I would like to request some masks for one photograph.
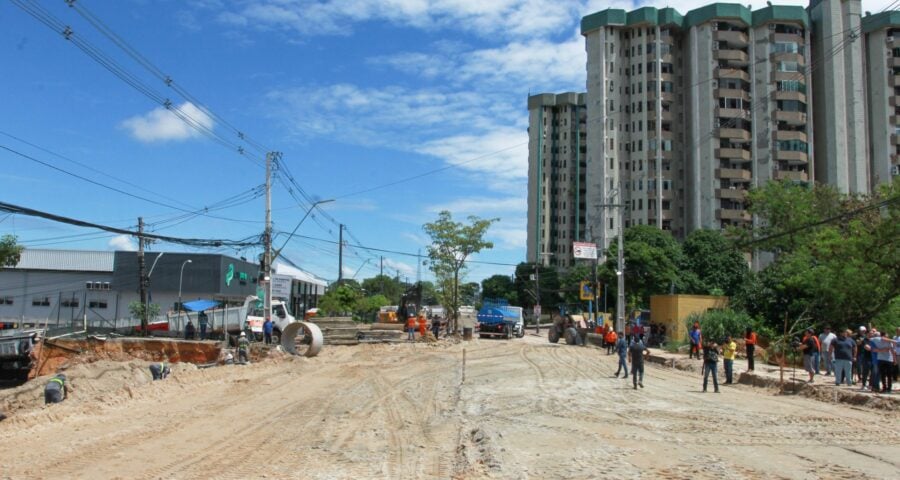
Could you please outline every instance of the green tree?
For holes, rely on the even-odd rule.
[[[380,294],[358,299],[354,307],[355,313],[362,321],[369,323],[375,321],[376,314],[380,309],[382,307],[390,304],[389,300],[383,295]]]
[[[20,260],[22,252],[25,248],[17,243],[17,237],[13,235],[4,235],[0,240],[0,270],[4,267],[12,267],[17,265]]]
[[[679,266],[684,263],[681,247],[669,232],[645,225],[638,225],[624,230],[624,247],[626,300],[631,309],[649,307],[649,296],[659,294],[665,294],[671,291],[682,292],[687,285],[682,279]],[[617,244],[612,244],[609,249],[608,259],[601,268],[600,275],[602,279],[609,287],[609,293],[612,297],[616,296],[617,278],[616,272],[618,248]]]
[[[430,281],[422,281],[420,282],[422,289],[422,301],[423,305],[437,305],[441,303],[439,297],[436,287],[434,283]]]
[[[447,211],[441,211],[436,221],[423,225],[424,229],[431,239],[432,243],[428,247],[429,256],[431,260],[430,267],[437,278],[440,286],[443,290],[443,305],[453,312],[453,321],[450,330],[455,331],[457,327],[459,300],[459,275],[464,274],[465,264],[470,256],[485,249],[493,248],[493,243],[483,239],[489,227],[499,219],[481,219],[475,216],[468,217],[469,225],[453,221],[451,213]],[[452,291],[448,294],[447,290],[448,286]]]
[[[374,277],[362,280],[362,287],[369,295],[380,294],[387,298],[391,305],[395,305],[399,303],[399,298],[405,289],[400,281],[387,275],[378,274]]]
[[[326,315],[341,315],[352,314],[355,310],[363,296],[359,288],[355,288],[352,284],[342,282],[340,285],[333,284],[325,294],[318,300],[318,308],[323,311]]]
[[[791,320],[808,318],[810,322],[841,327],[867,324],[892,309],[900,293],[900,209],[900,180],[896,179],[893,184],[884,186],[874,195],[866,197],[841,195],[832,187],[819,185],[811,188],[783,183],[770,183],[766,187],[750,192],[751,211],[761,217],[763,226],[755,231],[744,233],[741,238],[748,245],[775,253],[775,261],[760,273],[757,282],[752,282],[739,297],[752,314],[755,308],[773,327],[783,324],[785,313]]]
[[[139,319],[143,319],[145,310],[147,311],[148,318],[152,319],[160,314],[160,305],[153,303],[144,304],[137,300],[129,303],[128,308],[129,312],[132,316],[132,318]]]
[[[519,305],[518,295],[515,284],[511,278],[506,275],[497,274],[482,280],[481,287],[483,298],[502,299],[506,299],[510,305]]]
[[[480,303],[479,299],[480,285],[476,282],[466,282],[458,286],[460,305],[472,305],[474,306],[478,303]]]
[[[681,277],[683,285],[690,293],[705,294],[711,294],[715,291],[720,291],[726,295],[731,296],[738,292],[746,280],[749,270],[746,260],[736,246],[734,242],[728,239],[718,230],[704,230],[696,230],[689,235],[682,246],[683,260]]]
[[[536,303],[537,296],[536,291],[536,282],[532,277],[535,273],[535,264],[522,262],[516,267],[515,280],[516,289],[520,304],[527,309],[531,309]],[[548,309],[556,307],[561,302],[560,291],[560,281],[558,273],[555,268],[541,265],[538,269],[540,284],[540,300],[539,304]]]
[[[593,282],[594,278],[593,268],[593,264],[588,264],[580,262],[566,272],[563,276],[560,282],[560,289],[565,303],[570,304],[582,303],[580,296],[580,286],[582,281]]]

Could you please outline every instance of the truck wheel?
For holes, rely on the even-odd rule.
[[[548,338],[549,342],[554,344],[558,343],[558,342],[560,338],[559,333],[556,329],[555,326],[551,326],[548,330]]]
[[[571,327],[570,327],[565,330],[564,335],[565,341],[567,345],[576,345],[578,336],[577,330]]]
[[[523,338],[525,335],[524,326],[518,329],[517,328],[516,335],[514,335],[518,338]]]
[[[272,338],[272,345],[279,345],[281,342],[281,334],[280,330],[277,329],[273,329],[273,332],[271,336]]]

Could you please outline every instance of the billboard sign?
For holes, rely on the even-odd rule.
[[[573,246],[572,249],[574,258],[579,259],[597,259],[597,248],[596,244],[592,243],[577,242],[573,242]]]
[[[272,298],[290,299],[292,288],[292,276],[273,274],[271,278],[272,284]]]

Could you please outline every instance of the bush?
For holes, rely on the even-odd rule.
[[[682,340],[674,340],[666,342],[661,348],[665,351],[669,353],[679,353],[681,347],[687,344],[689,342]]]
[[[710,339],[721,344],[726,335],[731,335],[734,340],[742,338],[747,327],[752,327],[759,337],[771,339],[774,333],[760,321],[755,319],[745,312],[737,312],[726,308],[726,310],[711,310],[701,314],[696,313],[689,316],[686,321],[686,325],[689,332],[695,322],[699,322],[704,339]]]

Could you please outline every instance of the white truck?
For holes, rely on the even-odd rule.
[[[315,356],[321,349],[323,342],[323,335],[317,325],[309,322],[298,321],[290,312],[286,303],[280,300],[272,300],[273,326],[272,340],[274,344],[279,344],[287,351],[294,354],[302,354],[309,357]],[[259,341],[264,338],[263,325],[265,319],[263,309],[257,306],[259,299],[255,296],[248,296],[245,300],[244,309],[247,313],[245,322],[239,329],[253,335]]]

